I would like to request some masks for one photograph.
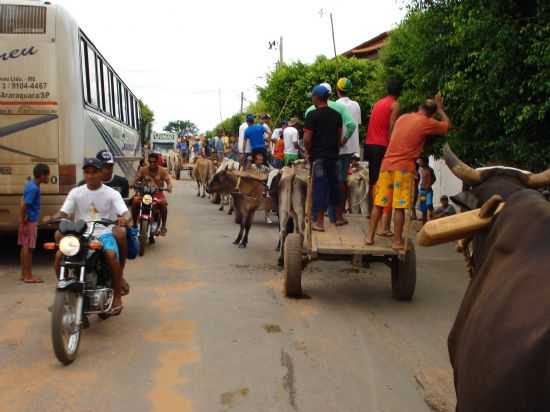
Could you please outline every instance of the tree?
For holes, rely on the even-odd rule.
[[[150,134],[153,122],[154,122],[154,113],[140,98],[139,103],[141,114],[141,126],[140,128],[142,144],[149,144]]]
[[[534,170],[548,167],[550,148],[547,137],[550,123],[550,44],[547,40],[550,36],[550,3],[542,0],[521,1],[517,0],[414,0],[409,3],[409,13],[397,29],[392,32],[389,44],[382,52],[383,71],[380,80],[393,76],[401,76],[405,81],[402,105],[411,111],[424,99],[440,90],[445,97],[447,110],[455,126],[448,139],[460,156],[473,165],[479,166],[494,163],[504,163]]]
[[[198,127],[192,122],[188,120],[177,120],[175,121],[171,121],[165,126],[163,130],[169,132],[179,134],[177,135],[190,136],[197,135],[199,131]]]

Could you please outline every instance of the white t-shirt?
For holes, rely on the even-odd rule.
[[[284,143],[284,154],[298,154],[299,150],[295,147],[294,143],[298,143],[299,139],[299,135],[298,131],[295,127],[289,126],[284,129],[283,133]]]
[[[336,100],[344,105],[350,113],[356,124],[356,128],[353,134],[349,140],[340,149],[340,155],[349,154],[360,153],[359,136],[359,126],[361,123],[361,109],[358,103],[352,100],[348,97],[343,97]],[[345,132],[343,129],[343,135]]]
[[[239,153],[243,154],[244,153],[250,153],[252,152],[250,144],[250,140],[246,140],[246,147],[243,151],[243,145],[245,140],[244,138],[245,132],[248,127],[248,125],[245,121],[239,128],[239,132],[238,145]]]
[[[99,189],[93,190],[88,189],[87,185],[83,185],[73,189],[69,193],[61,209],[62,212],[73,216],[74,222],[82,220],[88,222],[104,219],[115,220],[120,216],[128,212],[128,209],[121,195],[115,190],[103,184]],[[104,234],[112,231],[113,226],[107,227],[100,225],[95,225],[94,236],[98,237]]]

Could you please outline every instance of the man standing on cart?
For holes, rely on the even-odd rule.
[[[312,230],[324,232],[324,216],[329,205],[336,210],[336,225],[342,225],[346,223],[342,215],[342,211],[339,207],[340,195],[340,190],[338,182],[338,165],[339,151],[342,144],[342,134],[343,122],[341,114],[328,106],[330,91],[323,85],[316,85],[312,92],[312,100],[317,110],[308,112],[304,126],[304,140],[307,156],[312,163],[311,171],[312,175],[313,195],[312,216],[313,214]]]
[[[427,99],[419,108],[417,112],[403,115],[396,121],[389,144],[382,163],[380,176],[376,185],[374,206],[368,231],[366,245],[373,245],[376,230],[384,208],[391,205],[394,210],[394,237],[392,248],[396,250],[404,250],[403,232],[405,217],[405,210],[411,208],[411,196],[415,179],[415,163],[421,153],[427,137],[433,135],[446,135],[452,124],[444,110],[442,95],[438,95],[433,99]],[[433,118],[436,113],[441,117],[441,122]]]

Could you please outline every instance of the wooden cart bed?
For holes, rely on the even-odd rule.
[[[368,220],[363,215],[346,215],[345,218],[349,221],[348,225],[338,227],[326,221],[325,224],[325,232],[321,232],[311,231],[311,246],[313,254],[362,255],[385,256],[399,254],[392,247],[392,238],[376,236],[374,245],[366,245],[366,240],[368,225]]]

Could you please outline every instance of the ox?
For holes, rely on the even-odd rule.
[[[240,228],[238,236],[233,243],[240,246],[238,248],[246,248],[248,243],[248,238],[250,229],[255,213],[259,209],[263,209],[268,213],[273,207],[273,203],[272,198],[265,196],[266,188],[265,182],[267,179],[260,175],[256,176],[249,173],[240,173],[239,180],[239,192],[233,192],[231,193],[236,213],[236,221],[240,223]]]
[[[211,179],[214,174],[214,165],[212,161],[208,159],[202,157],[198,157],[195,162],[192,174],[193,179],[197,182],[197,196],[201,196],[204,198],[206,195],[206,190],[208,183]]]
[[[219,184],[222,182],[216,177],[227,177],[226,172],[236,171],[240,169],[240,165],[238,162],[228,158],[225,158],[222,162],[209,182],[207,189],[208,193],[220,193],[221,202],[219,210],[223,212],[226,203],[229,207],[228,214],[231,215],[233,211],[233,202],[230,193],[235,190],[237,183],[236,178],[232,179],[228,177],[232,180],[227,185]],[[212,183],[215,179],[217,184],[215,189]]]
[[[305,228],[305,206],[307,194],[307,177],[308,171],[299,165],[284,168],[279,175],[274,179],[270,188],[271,196],[278,205],[279,227],[280,236],[277,250],[280,252],[278,261],[281,266],[284,262],[284,244],[288,234],[295,231],[303,237]]]
[[[482,208],[479,214],[482,218],[493,216],[482,229],[477,229],[468,235],[472,242],[471,279],[448,339],[448,344],[457,398],[457,412],[541,412],[550,410],[550,257],[549,249],[550,233],[550,203],[536,190],[550,184],[550,170],[537,174],[502,167],[473,169],[460,161],[447,144],[444,149],[445,161],[454,174],[470,189],[454,197],[453,201],[466,209]],[[450,227],[462,217],[449,217],[441,228]],[[499,214],[493,212],[501,201],[505,204]]]
[[[347,178],[348,188],[348,201],[350,212],[356,214],[360,213],[364,216],[367,216],[368,212],[368,195],[369,175],[368,168],[359,163],[357,166],[353,167],[351,175]]]

